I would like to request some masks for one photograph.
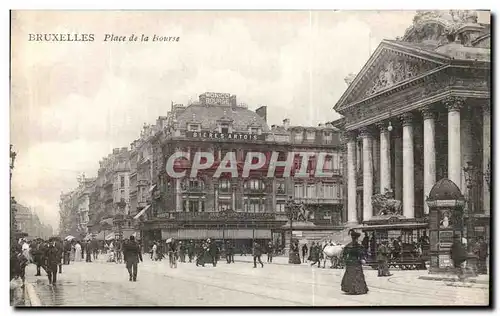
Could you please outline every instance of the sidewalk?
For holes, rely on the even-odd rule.
[[[461,282],[456,275],[452,274],[446,274],[442,273],[444,274],[428,274],[419,276],[418,278],[422,280],[437,281],[459,282]],[[489,279],[490,275],[479,275],[475,277],[470,277],[463,282],[467,283],[486,284],[486,285],[490,283]]]
[[[261,256],[262,263],[266,264],[287,265],[292,265],[290,264],[288,262],[288,256],[277,256],[272,258],[272,263],[267,263],[267,255],[265,254]],[[239,255],[235,255],[234,258],[235,262],[240,262],[253,263],[253,256],[251,255],[243,256]],[[311,264],[306,262],[307,263],[302,263],[299,265],[293,265],[294,266],[298,266],[302,265],[307,266]],[[221,261],[225,261],[225,259],[221,257]]]

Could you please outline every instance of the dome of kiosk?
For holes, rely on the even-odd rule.
[[[442,200],[460,200],[464,198],[460,190],[456,184],[452,181],[446,178],[443,178],[436,183],[431,190],[427,199],[433,201]]]

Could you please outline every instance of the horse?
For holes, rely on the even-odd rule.
[[[330,269],[331,268],[338,268],[342,267],[342,255],[345,245],[330,243],[332,242],[325,244],[323,247],[323,253],[324,263],[323,267],[324,269],[326,265],[326,261],[329,259],[331,263]]]

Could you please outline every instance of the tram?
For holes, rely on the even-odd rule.
[[[364,226],[358,227],[363,233],[361,239],[363,244],[367,247],[367,264],[376,269],[378,265],[376,258],[377,249],[383,240],[387,240],[390,251],[388,266],[405,270],[427,269],[425,262],[429,260],[429,234],[428,223],[423,219],[408,219],[398,216],[393,216],[389,218],[377,218],[364,222]]]

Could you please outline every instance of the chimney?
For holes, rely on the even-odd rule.
[[[113,150],[113,154],[118,154],[120,150],[119,148],[114,148]]]
[[[283,120],[283,127],[287,130],[289,128],[290,124],[290,119],[287,118]]]
[[[267,124],[267,106],[262,106],[255,110],[255,111]]]
[[[128,147],[122,147],[121,150],[121,152],[127,152],[128,151]]]

